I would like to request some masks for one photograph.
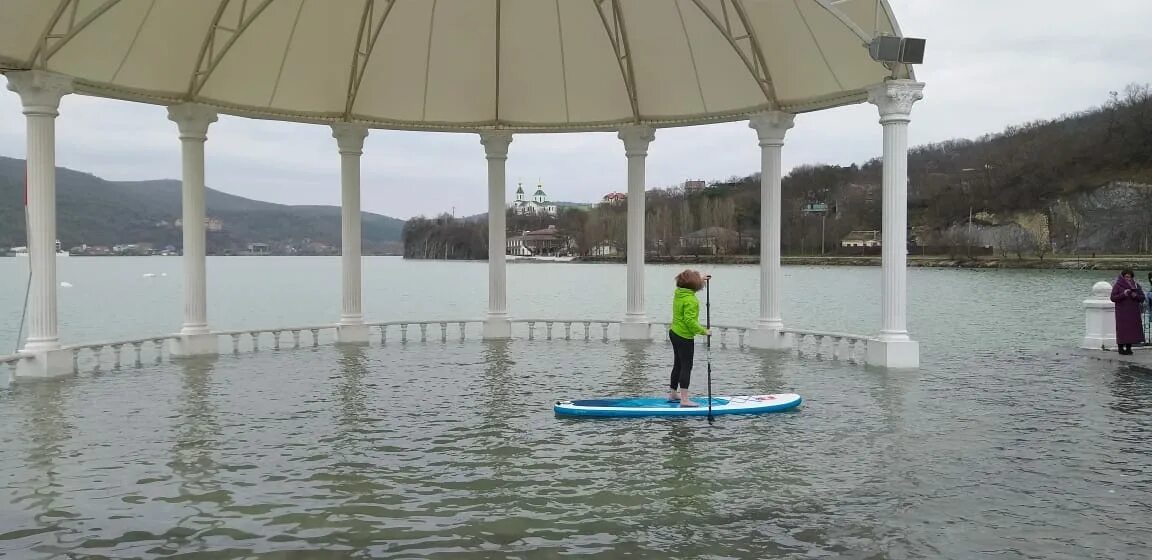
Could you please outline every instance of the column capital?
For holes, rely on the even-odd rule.
[[[753,115],[749,120],[749,127],[757,132],[761,146],[782,146],[786,132],[794,126],[795,114],[778,111],[767,111]]]
[[[36,115],[57,116],[60,101],[63,96],[73,92],[73,79],[69,76],[38,70],[31,70],[7,73],[8,89],[20,95],[23,105],[23,114],[28,115]]]
[[[890,80],[868,87],[868,101],[878,107],[882,123],[890,121],[908,121],[912,107],[915,102],[923,98],[924,83],[907,80]]]
[[[489,130],[479,132],[480,140],[485,149],[485,153],[488,159],[506,159],[510,144],[513,140],[513,133],[505,130]]]
[[[215,109],[204,105],[190,103],[168,106],[168,118],[178,125],[181,140],[194,140],[205,141],[209,125],[217,121],[218,117]]]
[[[650,127],[641,125],[634,125],[620,128],[618,132],[618,138],[624,143],[627,156],[646,156],[649,144],[654,140],[654,129]]]
[[[364,126],[350,123],[335,123],[331,125],[333,138],[337,140],[338,148],[341,155],[362,155],[364,142],[369,133],[368,128]]]

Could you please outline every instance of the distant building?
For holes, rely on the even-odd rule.
[[[731,253],[738,250],[749,250],[757,243],[757,235],[743,235],[739,232],[721,227],[709,227],[688,234],[679,238],[681,250],[694,253],[721,254]]]
[[[506,245],[506,254],[517,256],[555,256],[570,253],[572,244],[571,238],[557,230],[556,226],[552,225],[545,229],[524,232],[520,235],[507,238]]]
[[[617,192],[612,192],[603,196],[601,202],[603,204],[615,205],[625,203],[627,199],[627,195],[623,193]]]
[[[613,256],[620,253],[619,248],[613,243],[609,241],[603,241],[592,248],[588,253],[592,256]]]
[[[841,240],[841,247],[881,247],[881,232],[873,230],[861,230],[851,232]]]
[[[219,232],[224,230],[224,225],[221,219],[205,217],[204,222],[206,230],[212,232]],[[174,223],[174,227],[181,228],[183,223],[182,219],[177,219]]]
[[[814,214],[829,214],[829,206],[827,203],[819,202],[811,202],[806,204],[801,208],[802,213],[807,215]]]
[[[271,254],[270,246],[265,243],[248,243],[245,255],[256,256],[265,256]]]
[[[511,206],[514,211],[517,215],[538,215],[557,216],[557,206],[549,202],[546,195],[540,184],[530,200],[526,198],[525,192],[522,186],[518,184],[518,188],[515,194],[515,198]]]
[[[685,192],[694,192],[702,190],[706,187],[706,182],[703,180],[688,180],[683,183],[683,188]]]

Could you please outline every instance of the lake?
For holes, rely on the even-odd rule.
[[[1063,271],[910,269],[909,329],[922,348],[920,370],[892,372],[789,353],[712,349],[714,389],[717,393],[799,392],[807,401],[796,412],[745,418],[596,421],[556,418],[550,408],[558,397],[659,393],[664,386],[671,357],[668,345],[571,340],[456,341],[265,351],[85,374],[68,380],[0,388],[0,554],[15,558],[94,557],[282,558],[968,558],[1147,558],[1152,519],[1152,377],[1071,354],[1084,330],[1081,303],[1095,280],[1111,280],[1112,273]],[[60,258],[60,332],[65,343],[155,335],[179,330],[182,310],[180,258]],[[216,329],[333,323],[339,317],[339,258],[228,257],[208,259],[209,323]],[[486,307],[486,263],[421,261],[372,256],[364,260],[364,315],[372,321],[482,318]],[[514,317],[618,319],[625,309],[625,267],[618,264],[509,264],[509,308]],[[783,319],[791,327],[870,334],[879,330],[880,268],[784,267]],[[759,314],[757,267],[712,265],[712,322],[751,325]],[[27,261],[0,258],[0,354],[13,350],[24,294]],[[674,266],[646,267],[646,309],[655,320],[668,320]],[[692,385],[703,390],[703,353]]]

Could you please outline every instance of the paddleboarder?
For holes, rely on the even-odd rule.
[[[680,407],[694,407],[699,405],[689,399],[688,393],[694,354],[694,338],[699,335],[710,336],[710,331],[699,323],[699,311],[700,305],[696,293],[704,288],[706,282],[711,276],[702,274],[698,271],[688,269],[675,276],[676,286],[673,302],[673,317],[669,332],[669,337],[674,353],[674,359],[670,379],[669,403],[679,401]]]

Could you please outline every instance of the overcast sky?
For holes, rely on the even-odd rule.
[[[1152,83],[1152,0],[890,0],[905,36],[928,38],[925,64],[916,68],[918,79],[927,83],[925,97],[913,110],[910,137],[912,145],[998,131],[1007,125],[1089,108],[1104,103],[1110,90],[1122,90],[1127,83]],[[252,120],[223,116],[209,131],[207,183],[212,188],[251,198],[289,204],[339,204],[339,157],[328,127]],[[456,209],[457,216],[486,211],[486,172],[483,150],[476,135],[373,131],[366,142],[363,163],[363,210],[404,218]],[[180,151],[175,127],[161,107],[70,95],[63,100],[58,127],[57,164],[117,181],[180,177]],[[611,133],[576,134],[518,135],[512,144],[508,164],[509,198],[518,180],[530,187],[541,181],[551,200],[594,201],[607,192],[627,190],[623,144]],[[741,123],[658,130],[648,157],[648,187],[671,186],[693,178],[712,180],[759,171],[759,151],[754,132]],[[866,104],[798,116],[784,148],[784,169],[807,163],[851,164],[879,156],[882,144],[875,106]],[[25,157],[24,123],[17,96],[0,86],[0,156]]]

